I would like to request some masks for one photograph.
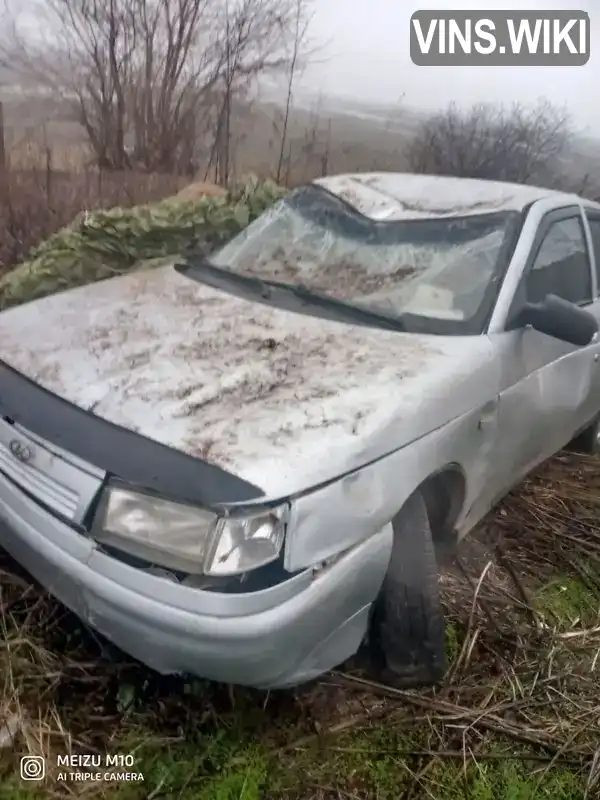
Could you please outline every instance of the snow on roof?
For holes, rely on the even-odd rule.
[[[546,198],[568,198],[577,203],[578,198],[549,189],[519,184],[443,176],[402,173],[359,173],[332,176],[319,179],[315,182],[348,202],[364,215],[376,220],[392,220],[471,215],[504,210],[521,210],[531,202]]]

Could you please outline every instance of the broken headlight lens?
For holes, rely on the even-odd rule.
[[[118,487],[109,487],[104,494],[94,521],[93,535],[98,542],[113,546],[122,551],[165,567],[194,574],[202,573],[208,543],[215,529],[218,517],[212,512],[192,506],[169,501],[156,496]]]
[[[268,564],[279,557],[284,540],[289,507],[285,505],[274,509],[266,510],[251,516],[222,518],[218,520],[210,549],[207,554],[205,573],[212,576],[228,576],[240,574]]]
[[[282,506],[239,517],[221,517],[210,511],[119,486],[109,486],[104,493],[94,520],[92,533],[96,541],[163,567],[192,574],[205,574],[213,576],[232,576],[258,568],[277,559],[283,544],[289,505]]]

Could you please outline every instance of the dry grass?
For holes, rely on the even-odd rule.
[[[112,173],[102,172],[91,168],[66,171],[57,169],[50,160],[45,168],[29,167],[25,169],[12,168],[0,175],[0,275],[26,259],[28,252],[53,233],[68,225],[81,211],[118,206],[127,207],[164,198],[177,192],[186,182],[185,178],[169,175],[158,175],[132,172]]]
[[[600,477],[597,460],[561,454],[512,494],[460,551],[459,558],[445,568],[442,584],[448,613],[448,648],[451,664],[444,686],[434,692],[398,691],[369,682],[358,661],[297,692],[260,693],[189,680],[161,678],[123,655],[92,633],[43,592],[7,558],[3,561],[1,607],[4,632],[0,666],[4,723],[18,731],[13,745],[6,729],[0,733],[0,780],[4,797],[168,798],[257,800],[261,798],[418,798],[508,800],[579,800],[600,795],[600,525]],[[59,782],[55,757],[70,752],[133,753],[145,783]],[[43,785],[18,779],[18,757],[24,753],[47,755],[49,777]]]
[[[89,147],[84,141],[66,142],[55,141],[51,145],[26,137],[7,146],[8,161],[11,169],[15,171],[35,171],[45,173],[49,167],[53,170],[60,172],[79,173],[88,169],[93,162],[93,155]]]

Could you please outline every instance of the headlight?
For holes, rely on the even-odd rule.
[[[161,566],[194,574],[206,574],[214,576],[227,576],[240,574],[277,560],[283,544],[289,507],[285,505],[274,509],[265,509],[251,515],[231,517],[219,517],[213,512],[118,486],[106,489],[94,521],[93,535],[96,540]]]
[[[169,568],[197,574],[202,573],[207,543],[215,528],[217,517],[214,513],[191,506],[168,501],[152,495],[140,493],[119,487],[109,487],[106,491],[94,522],[93,536],[99,542],[109,544],[123,551]]]
[[[282,506],[276,509],[263,511],[252,516],[222,518],[218,521],[210,550],[208,551],[205,570],[206,574],[214,576],[225,576],[243,573],[267,564],[277,559],[280,553],[284,540],[288,506]]]

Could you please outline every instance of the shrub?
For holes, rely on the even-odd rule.
[[[119,208],[80,214],[71,224],[42,243],[31,254],[31,258],[0,279],[0,308],[6,308],[63,290],[91,283],[130,271],[143,261],[181,254],[190,250],[209,249],[231,238],[283,194],[284,190],[270,181],[262,182],[250,178],[234,187],[224,197],[206,196],[191,200],[169,199],[128,209]]]

